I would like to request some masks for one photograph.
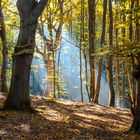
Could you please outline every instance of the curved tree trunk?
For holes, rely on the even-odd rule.
[[[32,60],[33,56],[33,52],[35,44],[35,33],[37,22],[35,26],[33,23],[32,27],[27,25],[26,23],[30,24],[28,23],[31,21],[21,21],[20,34],[17,46],[15,48],[13,58],[12,76],[10,90],[8,96],[8,97],[5,103],[5,108],[14,108],[15,110],[28,109],[30,108],[29,88],[29,81],[31,65]],[[32,28],[32,32],[30,32],[29,28]]]
[[[12,76],[11,81],[10,90],[4,105],[4,109],[8,109],[17,110],[27,111],[31,109],[30,99],[29,92],[29,86],[30,72],[33,55],[34,50],[35,46],[35,36],[37,24],[38,17],[40,16],[45,7],[47,3],[47,0],[41,0],[38,2],[30,0],[18,0],[17,2],[17,6],[19,11],[20,17],[20,31],[18,41],[14,51],[13,58]]]

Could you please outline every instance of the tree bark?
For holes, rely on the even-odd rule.
[[[134,5],[134,0],[131,0],[130,6],[131,4],[130,9],[131,7],[130,14],[130,20],[129,33],[129,38],[132,43],[133,37],[133,30],[132,19],[133,15],[132,12]]]
[[[47,72],[47,86],[45,87],[47,87],[44,93],[45,96],[48,96],[54,92],[54,63],[53,56],[53,52],[50,52],[49,57],[48,56],[46,61],[46,57],[43,57],[45,64]]]
[[[5,92],[4,93],[8,92],[7,87],[6,78],[6,74],[7,62],[8,58],[7,54],[8,56],[7,51],[7,46],[6,35],[6,31],[5,27],[3,14],[2,11],[2,4],[1,6],[2,1],[0,0],[0,28],[1,26],[0,30],[1,28],[0,32],[0,36],[2,41],[2,60],[1,75],[1,86],[0,88],[1,92]]]
[[[113,72],[112,71],[113,59],[111,54],[109,57],[108,64],[108,68],[107,66],[108,70],[108,80],[110,91],[111,98],[110,101],[110,106],[115,106],[115,94],[113,84]],[[113,19],[112,4],[112,0],[109,0],[109,18],[110,22],[109,33],[109,43],[110,47],[113,47]]]
[[[124,100],[125,90],[125,61],[123,56],[122,59],[122,94]],[[122,38],[124,39],[123,44],[123,49],[125,46],[124,42],[125,44],[126,33],[126,27],[123,27],[122,30]],[[122,18],[123,23],[126,23],[126,14],[124,14]]]
[[[60,76],[60,62],[61,54],[62,46],[62,42],[60,45],[58,56],[58,60],[57,65],[58,63],[57,68],[58,66],[57,71],[58,83],[57,83],[58,97],[59,99],[61,97],[60,92],[60,81],[61,83]]]
[[[47,23],[49,34],[49,39],[44,33],[44,22],[40,21],[40,24],[38,26],[38,32],[42,38],[44,42],[43,51],[43,52],[39,50],[41,48],[36,47],[37,52],[43,56],[44,61],[46,65],[47,73],[47,89],[45,91],[45,96],[48,96],[51,92],[56,99],[56,87],[57,85],[57,89],[59,90],[59,86],[58,84],[56,85],[56,81],[57,75],[59,73],[58,71],[56,75],[55,57],[55,54],[59,45],[60,45],[61,40],[62,30],[64,22],[63,20],[64,14],[63,8],[64,2],[64,0],[58,0],[60,15],[58,22],[58,27],[56,24],[54,27],[54,23],[55,21],[52,15],[53,15],[52,12],[56,13],[55,12],[57,11],[53,11],[49,10],[47,12],[47,17],[48,23]],[[57,5],[57,3],[53,3],[56,5]],[[55,30],[55,34],[54,36],[54,32]],[[61,93],[60,92],[60,91],[57,92]],[[48,53],[49,52],[51,53]]]
[[[133,122],[130,129],[131,132],[136,134],[140,134],[140,54],[139,52],[136,56],[137,63],[136,63],[134,68],[134,72],[133,74],[136,81],[136,91],[137,99],[136,110],[134,116]],[[138,15],[140,2],[138,1],[140,0],[136,0],[136,5],[135,3],[137,11],[136,18],[136,38],[137,44],[139,47],[140,43],[140,23]]]
[[[134,6],[134,0],[131,0],[130,3],[130,10],[131,8],[130,13],[130,19],[129,34],[129,39],[132,44],[134,38],[133,35],[133,29],[134,31],[133,26],[133,11],[132,13]],[[130,108],[135,108],[136,106],[136,98],[135,100],[136,96],[135,98],[136,94],[135,89],[135,80],[132,74],[131,76],[132,90],[133,100],[133,104],[131,105],[132,107]],[[132,59],[132,67],[131,74],[133,72],[134,58],[135,57],[130,58]]]
[[[116,86],[116,91],[117,101],[117,105],[119,108],[120,100],[120,86],[119,82],[120,78],[119,77],[119,61],[118,54],[116,54],[115,57],[115,66],[116,70],[115,74],[116,82],[115,80]],[[116,27],[116,44],[117,52],[119,49],[119,47],[118,40],[119,42],[118,37],[118,33],[119,31]],[[118,17],[118,14],[117,15]],[[116,20],[116,22],[117,22],[117,21]]]
[[[83,69],[82,64],[82,48],[84,48],[84,44],[83,46],[84,40],[84,20],[85,22],[84,15],[85,17],[84,8],[84,0],[81,0],[81,15],[79,16],[81,16],[80,31],[80,46],[79,44],[80,48],[79,50],[80,58],[80,85],[81,99],[82,103],[84,101],[83,94],[83,84],[82,73]]]
[[[18,41],[16,46],[14,50],[13,58],[12,75],[10,89],[9,93],[6,100],[4,104],[4,109],[8,109],[24,111],[30,111],[31,107],[30,101],[29,90],[29,84],[30,72],[33,55],[34,50],[35,46],[35,36],[38,18],[41,14],[45,7],[47,3],[47,0],[41,0],[38,2],[34,1],[22,0],[18,0],[17,2],[17,6],[19,11],[20,17],[20,31]]]
[[[95,55],[94,57],[95,49],[95,7],[96,9],[95,4],[95,0],[88,0],[88,6],[89,10],[88,8],[89,14],[89,54],[90,70],[90,99],[93,103],[93,100],[95,92],[95,63],[94,65],[95,61]]]
[[[85,63],[85,73],[86,77],[85,75],[86,83],[86,90],[88,95],[89,103],[90,101],[90,95],[88,83],[89,83],[88,76],[88,67],[87,56],[85,51],[86,51],[84,46],[83,54],[84,58],[84,63],[85,61],[84,65]]]
[[[96,90],[94,98],[94,102],[97,103],[98,103],[98,99],[100,90],[101,77],[102,71],[102,61],[104,60],[100,59],[99,61],[98,74],[97,81]],[[105,39],[106,27],[106,19],[107,5],[107,0],[104,0],[103,7],[103,26],[102,30],[103,28],[102,32],[101,41],[101,46],[100,47],[102,47],[102,45],[106,44],[105,43]]]
[[[56,72],[55,59],[55,50],[53,50],[53,97],[56,98]]]

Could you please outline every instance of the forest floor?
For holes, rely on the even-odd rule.
[[[133,136],[127,133],[128,130],[132,122],[132,117],[130,111],[127,109],[114,109],[109,107],[105,107],[95,104],[91,103],[85,104],[77,102],[47,98],[46,97],[32,96],[32,104],[33,108],[38,111],[35,113],[30,113],[10,111],[0,111],[0,139],[3,140],[127,140],[140,139],[140,136]],[[1,108],[6,97],[3,94],[0,94],[0,106]]]

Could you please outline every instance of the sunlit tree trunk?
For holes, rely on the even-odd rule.
[[[58,94],[58,98],[62,97],[60,95],[60,81],[61,83],[60,76],[60,62],[61,54],[62,44],[60,44],[60,46],[58,56],[57,69],[57,73],[58,81],[57,86]]]
[[[51,95],[54,91],[54,63],[53,56],[53,52],[49,52],[49,57],[46,58],[45,56],[43,57],[45,64],[47,72],[47,79],[46,88],[44,92],[44,95],[47,96]]]
[[[18,0],[17,3],[17,5],[20,17],[20,31],[17,44],[15,47],[13,57],[12,76],[11,81],[10,90],[4,105],[5,110],[6,109],[20,110],[24,110],[26,111],[31,109],[30,99],[29,92],[29,86],[30,72],[33,55],[34,50],[35,46],[35,36],[38,18],[41,14],[45,7],[47,3],[47,0],[41,0],[38,2],[31,0]]]
[[[88,62],[87,49],[86,40],[85,42],[86,39],[85,32],[86,34],[85,29],[85,20],[86,22],[85,18],[86,14],[85,9],[85,3],[86,1],[85,0],[81,0],[82,6],[81,11],[83,14],[82,18],[80,19],[83,21],[82,24],[82,33],[83,31],[82,36],[83,43],[82,44],[83,46],[81,50],[83,55],[84,61],[84,66],[85,72],[84,70],[85,75],[86,85],[85,84],[86,88],[86,89],[88,96],[89,102],[90,100],[90,95],[89,86],[89,82],[88,75],[89,77],[88,70]]]
[[[81,49],[80,50],[79,54],[80,52],[80,86],[81,98],[82,103],[83,101],[83,85],[82,72],[82,54]],[[81,46],[80,44],[80,48],[83,46]]]
[[[53,97],[56,98],[56,72],[55,59],[55,50],[53,50]]]
[[[124,100],[125,90],[125,60],[123,56],[122,59],[122,94]],[[122,29],[122,38],[124,39],[123,43],[123,47],[125,47],[124,44],[125,46],[124,42],[125,43],[126,34],[126,30],[125,25]],[[125,12],[122,18],[123,23],[126,23],[126,17]]]
[[[88,63],[87,59],[86,50],[84,48],[83,53],[84,60],[85,64],[84,62],[85,66],[85,73],[86,85],[86,89],[88,96],[90,102],[90,93],[88,83],[89,83],[88,76]]]
[[[85,17],[84,12],[84,0],[81,0],[81,18],[80,33],[80,51],[79,49],[80,53],[79,51],[80,57],[80,84],[81,98],[82,103],[84,101],[83,96],[83,85],[82,70],[83,70],[82,63],[82,49],[85,47],[83,46],[84,40],[84,15]]]
[[[122,60],[122,94],[124,100],[125,92],[125,62],[123,57]]]
[[[44,23],[40,21],[40,24],[38,26],[38,32],[43,40],[44,41],[43,52],[42,51],[41,52],[39,47],[36,47],[37,52],[43,56],[44,61],[46,65],[47,73],[47,82],[46,88],[44,93],[46,97],[47,96],[50,94],[52,94],[55,98],[56,96],[56,87],[58,87],[58,85],[56,83],[56,77],[57,79],[56,71],[55,60],[55,56],[57,49],[60,44],[62,32],[62,29],[64,22],[63,20],[64,14],[63,8],[64,0],[58,0],[59,7],[60,17],[59,16],[58,26],[54,27],[54,20],[52,15],[52,11],[47,9],[47,13],[48,12],[46,16],[47,16],[47,23],[49,35],[49,38],[45,35],[44,30],[45,27],[44,26],[45,24]],[[52,3],[56,6],[58,4],[56,3]]]
[[[95,7],[96,9],[95,4],[95,0],[88,0],[88,4],[89,18],[88,23],[89,21],[89,59],[90,63],[89,61],[90,65],[90,99],[92,102],[94,97],[95,91],[95,55],[94,57],[95,51]]]
[[[106,28],[106,19],[107,5],[107,0],[104,0],[103,5],[103,23],[102,27],[103,26],[102,30],[101,43],[101,48],[102,46],[103,45],[105,44],[105,40]],[[99,60],[98,74],[97,81],[96,90],[94,98],[94,102],[98,103],[98,99],[100,90],[101,79],[102,69],[102,59]]]
[[[119,77],[119,60],[118,56],[119,44],[118,45],[119,39],[118,41],[119,33],[119,29],[117,27],[117,23],[119,18],[118,11],[118,4],[116,0],[115,2],[116,8],[115,23],[116,28],[115,31],[115,43],[117,51],[117,54],[115,56],[115,72],[116,70],[115,74],[116,82],[115,81],[116,85],[116,93],[117,99],[116,97],[117,101],[117,105],[119,108],[120,100],[120,92]]]

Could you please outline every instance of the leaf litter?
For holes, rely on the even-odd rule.
[[[0,139],[3,140],[43,140],[128,140],[139,139],[140,137],[131,135],[127,132],[132,122],[132,115],[128,109],[116,109],[109,107],[105,107],[97,104],[91,103],[86,104],[67,100],[56,99],[37,96],[31,96],[32,106],[36,111],[36,113],[19,112],[13,111],[0,111]],[[5,97],[1,92],[0,97],[0,107],[2,108],[3,103],[5,99]]]

